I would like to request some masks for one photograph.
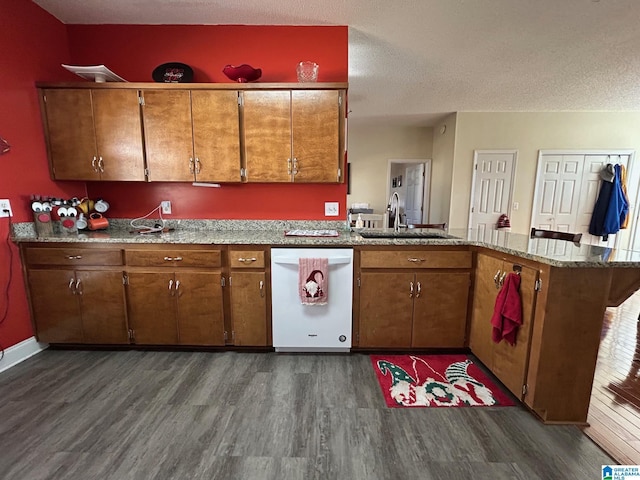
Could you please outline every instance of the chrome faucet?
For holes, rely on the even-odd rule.
[[[399,196],[397,192],[394,192],[390,198],[389,204],[389,208],[390,214],[394,212],[395,207],[394,226],[394,231],[398,232],[400,228],[399,201]]]

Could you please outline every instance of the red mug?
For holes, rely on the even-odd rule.
[[[99,230],[108,228],[109,224],[108,220],[99,213],[95,212],[90,214],[88,221],[88,226],[89,230]]]

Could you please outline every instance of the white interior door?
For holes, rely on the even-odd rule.
[[[601,183],[600,172],[607,163],[629,165],[630,153],[613,152],[555,152],[551,153],[540,151],[532,218],[532,225],[538,228],[584,234],[580,243],[614,247],[616,235],[609,235],[607,242],[602,241],[602,237],[595,237],[588,233],[589,226]]]
[[[469,228],[476,233],[476,238],[480,240],[493,241],[499,232],[494,229],[501,214],[509,215],[511,202],[514,166],[518,151],[508,150],[494,151],[474,151],[474,170],[469,221]]]
[[[424,180],[425,164],[417,164],[405,168],[405,176],[407,186],[405,208],[406,218],[406,224],[414,224],[423,223],[423,209],[424,187]]]

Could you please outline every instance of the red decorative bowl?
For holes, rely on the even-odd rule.
[[[244,83],[251,82],[257,80],[261,77],[262,71],[260,68],[256,69],[247,64],[243,64],[238,66],[227,65],[223,68],[223,72],[230,80],[235,81],[240,83]]]

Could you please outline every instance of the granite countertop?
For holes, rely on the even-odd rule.
[[[347,231],[343,222],[318,221],[182,220],[173,221],[168,225],[175,230],[165,233],[142,234],[133,232],[128,220],[112,219],[110,227],[103,231],[68,234],[37,235],[33,223],[14,224],[12,239],[14,242],[71,243],[166,244],[270,245],[275,247],[296,246],[308,247],[319,246],[372,246],[395,245],[400,246],[423,245],[468,245],[479,246],[558,267],[620,267],[635,268],[640,267],[640,251],[622,250],[556,240],[531,238],[527,235],[495,230],[481,233],[477,231],[464,229],[451,229],[445,233],[438,230],[422,230],[408,231],[408,234],[420,235],[426,233],[437,235],[437,238],[364,238],[356,231]],[[302,229],[306,230],[325,229],[338,230],[338,237],[292,237],[284,235],[285,230]],[[370,230],[383,234],[394,235],[391,229]]]

